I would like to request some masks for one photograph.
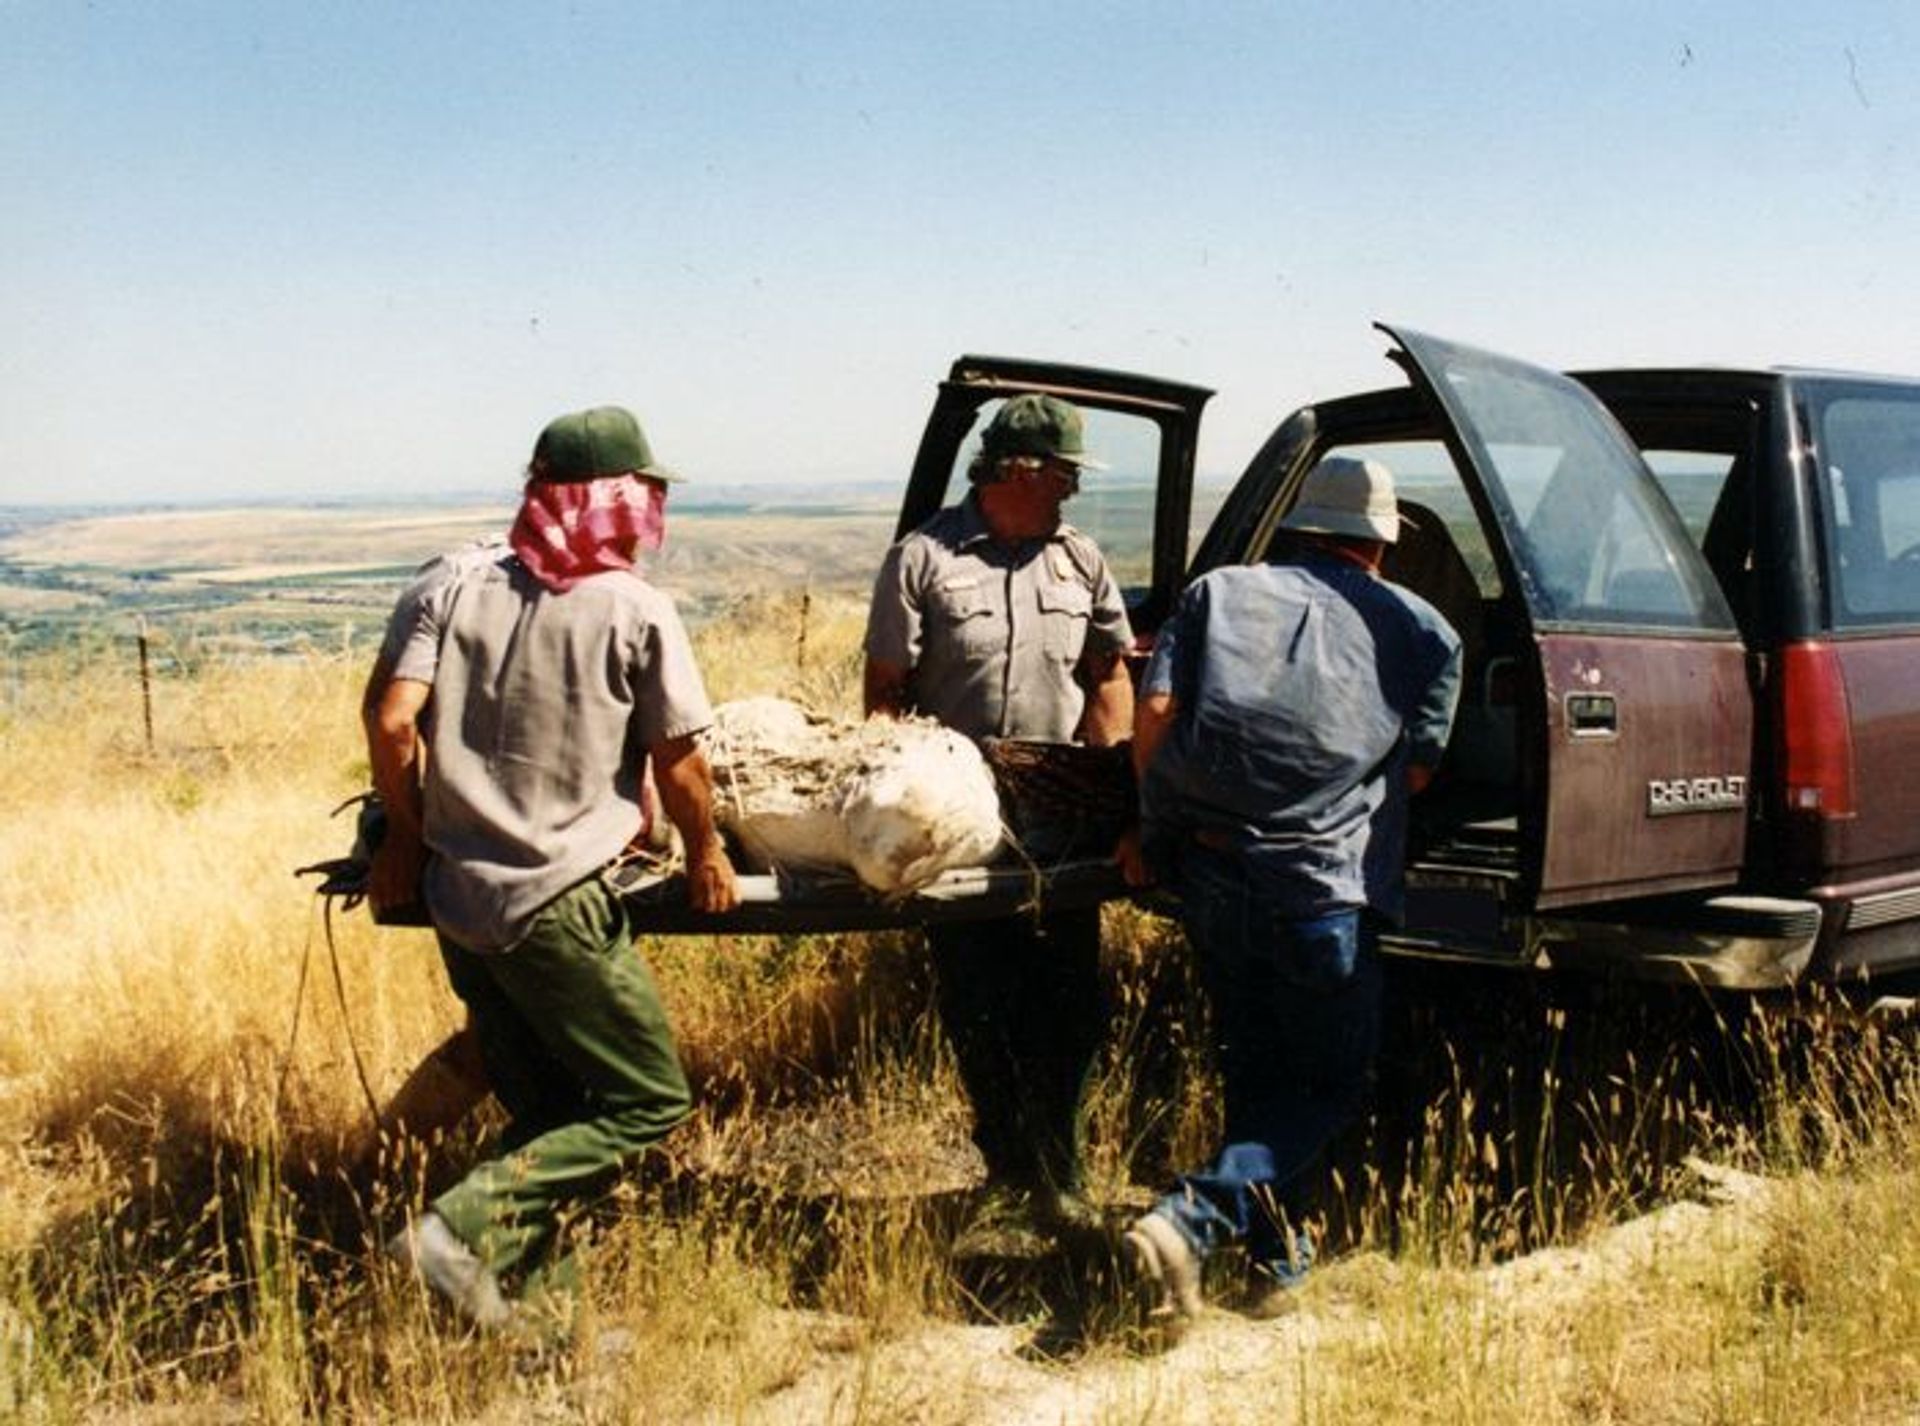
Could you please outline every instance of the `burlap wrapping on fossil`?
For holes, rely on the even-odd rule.
[[[856,724],[819,718],[790,701],[768,697],[722,704],[705,742],[714,771],[716,817],[751,864],[774,869],[850,869],[863,883],[885,896],[909,895],[953,867],[985,864],[996,855],[1002,836],[998,796],[979,749],[967,739],[931,721],[875,719]]]
[[[787,700],[766,696],[722,704],[704,743],[714,770],[716,817],[754,870],[849,870],[883,897],[907,896],[953,868],[988,864],[1003,852],[1009,832],[1021,855],[1042,862],[1076,854],[1104,855],[1132,817],[1133,791],[1125,751],[1006,740],[990,741],[984,748],[928,719],[875,719],[854,723],[820,717]]]

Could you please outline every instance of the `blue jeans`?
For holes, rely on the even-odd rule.
[[[1379,1039],[1381,984],[1375,929],[1359,907],[1308,918],[1289,916],[1251,885],[1237,856],[1190,846],[1181,850],[1177,878],[1187,936],[1196,954],[1212,1011],[1215,1050],[1224,1093],[1225,1144],[1210,1166],[1182,1177],[1153,1210],[1171,1220],[1202,1256],[1230,1242],[1245,1242],[1254,1267],[1284,1282],[1304,1271],[1305,1240],[1298,1233],[1301,1181],[1320,1153],[1361,1108]]]

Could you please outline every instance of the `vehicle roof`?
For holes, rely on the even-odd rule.
[[[1689,384],[1769,385],[1781,380],[1800,381],[1840,381],[1912,386],[1920,386],[1920,377],[1806,366],[1777,365],[1769,367],[1724,367],[1720,366],[1604,368],[1572,371],[1567,373],[1584,384],[1619,383],[1685,382]]]
[[[1569,371],[1566,375],[1602,395],[1660,396],[1671,402],[1684,403],[1689,397],[1717,391],[1730,398],[1759,393],[1785,383],[1840,382],[1920,389],[1920,378],[1792,366],[1761,368],[1701,366],[1693,367],[1630,367]],[[1311,408],[1348,423],[1373,419],[1387,428],[1427,419],[1426,406],[1418,391],[1410,385],[1355,392],[1310,403]]]

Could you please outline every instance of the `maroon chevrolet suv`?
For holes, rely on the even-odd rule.
[[[1385,943],[1402,954],[1546,967],[1580,964],[1748,990],[1920,969],[1920,777],[1907,771],[1920,751],[1920,382],[1803,371],[1661,370],[1561,374],[1401,328],[1384,328],[1402,383],[1313,404],[1286,417],[1224,493],[1195,488],[1195,453],[1207,389],[1131,374],[1012,359],[963,356],[939,387],[897,525],[909,531],[961,490],[973,440],[1008,394],[1045,389],[1077,402],[1088,417],[1088,443],[1113,469],[1086,482],[1068,515],[1100,542],[1124,587],[1144,652],[1183,584],[1210,567],[1263,560],[1307,470],[1329,453],[1376,458],[1393,470],[1409,522],[1385,572],[1437,606],[1461,633],[1466,663],[1461,709],[1439,776],[1416,801],[1406,925]],[[1123,894],[1114,875],[1097,862],[957,873],[904,904],[873,908],[851,892],[787,886],[733,919],[771,929],[867,925],[1001,912],[1042,890],[1060,902]],[[1219,501],[1196,547],[1196,504]]]
[[[1920,776],[1907,771],[1920,757],[1920,382],[1800,371],[1617,371],[1564,375],[1403,329],[1386,330],[1403,384],[1306,406],[1283,421],[1230,489],[1190,557],[1195,446],[1206,390],[1138,376],[991,358],[956,361],[930,419],[899,524],[909,530],[952,495],[969,436],[1010,391],[1052,389],[1088,410],[1090,444],[1115,470],[1088,483],[1069,513],[1110,552],[1146,642],[1185,581],[1217,565],[1263,559],[1307,469],[1330,453],[1377,458],[1394,470],[1410,525],[1386,571],[1445,612],[1462,636],[1467,666],[1460,714],[1439,778],[1417,801],[1406,926],[1388,944],[1403,953],[1555,966],[1579,962],[1750,989],[1920,966]]]

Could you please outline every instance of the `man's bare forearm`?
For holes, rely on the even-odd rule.
[[[866,661],[863,677],[863,708],[866,716],[902,717],[907,711],[911,669],[871,657]]]
[[[1094,671],[1080,730],[1082,740],[1090,746],[1109,747],[1125,741],[1132,733],[1135,703],[1132,680],[1123,658],[1115,653],[1102,668]]]
[[[418,839],[422,829],[422,803],[420,768],[423,748],[418,721],[432,689],[430,685],[411,679],[388,680],[377,696],[369,688],[369,706],[363,706],[370,766],[374,785],[386,807],[390,825]]]
[[[424,749],[418,725],[432,686],[415,680],[383,679],[384,670],[377,666],[362,703],[372,779],[387,812],[386,834],[374,853],[369,875],[368,896],[376,914],[412,902],[417,898],[426,857],[420,772]]]
[[[680,833],[689,855],[719,841],[719,835],[712,807],[713,783],[710,766],[692,736],[660,743],[653,750],[655,775],[664,811]]]
[[[1153,693],[1139,700],[1134,711],[1132,755],[1136,776],[1143,777],[1159,748],[1172,728],[1177,714],[1176,700],[1170,693]]]
[[[713,810],[713,781],[710,766],[692,736],[660,742],[651,749],[655,778],[664,812],[679,831],[686,851],[689,902],[698,910],[727,911],[738,904],[736,877],[718,830]]]

